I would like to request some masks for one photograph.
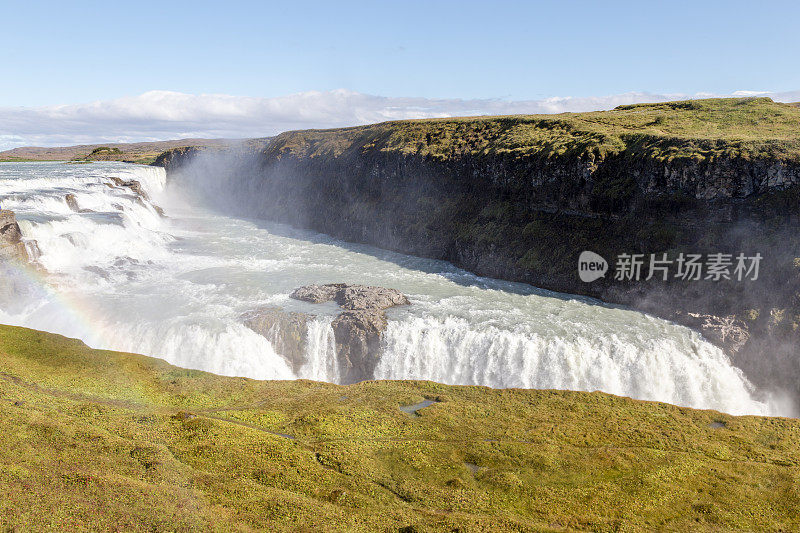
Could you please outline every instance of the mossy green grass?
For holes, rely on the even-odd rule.
[[[623,152],[630,156],[670,162],[682,160],[700,162],[721,158],[800,160],[800,110],[797,106],[775,102],[768,98],[722,98],[620,106],[610,111],[540,115],[487,116],[396,121],[350,128],[296,131],[280,134],[268,149],[303,156],[338,155],[349,150],[367,150],[377,147],[384,151],[410,153],[444,159],[465,155],[504,154],[514,157],[575,158],[592,163]]]

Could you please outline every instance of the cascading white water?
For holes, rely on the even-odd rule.
[[[137,197],[129,188],[115,187],[110,178],[139,181],[145,191],[156,194],[164,190],[166,179],[163,169],[151,167],[113,168],[102,172],[87,169],[77,173],[69,168],[54,167],[47,177],[24,178],[15,173],[8,177],[0,173],[0,197],[3,207],[17,212],[20,225],[25,237],[36,241],[42,254],[38,260],[47,271],[76,274],[85,268],[112,264],[123,258],[130,261],[148,261],[165,252],[165,245],[174,238],[161,230],[163,221],[150,202],[138,202]],[[75,195],[78,207],[86,212],[77,215],[70,207],[66,199],[67,194]]]
[[[685,405],[695,405],[741,413],[748,412],[753,406],[746,380],[721,351],[691,333],[680,339],[651,337],[632,342],[615,334],[554,336],[528,331],[503,330],[493,326],[476,329],[463,319],[448,317],[443,319],[414,317],[401,322],[389,322],[385,336],[386,350],[376,370],[376,378],[391,378],[399,375],[411,379],[427,379],[450,384],[471,384],[495,387],[546,388],[591,391],[599,389],[614,394]]]
[[[607,306],[585,299],[541,291],[530,286],[477,277],[446,263],[391,253],[277,225],[222,216],[187,201],[183,190],[166,188],[162,169],[115,163],[80,164],[0,164],[0,206],[16,211],[25,238],[38,241],[41,265],[49,272],[46,282],[15,302],[0,302],[0,322],[42,329],[80,338],[92,346],[155,355],[181,366],[262,379],[302,377],[335,382],[339,379],[331,321],[338,311],[334,305],[313,305],[290,300],[287,295],[299,285],[345,281],[398,288],[413,300],[410,307],[390,310],[383,355],[376,370],[376,378],[417,378],[457,384],[595,390],[735,413],[776,414],[774,408],[756,399],[749,383],[720,350],[686,328],[628,310]],[[308,312],[318,316],[308,323],[306,363],[296,376],[267,339],[244,326],[242,315],[264,305]],[[109,177],[138,180],[152,201],[143,201],[129,188],[117,186]],[[82,213],[71,210],[64,196],[73,194]],[[161,218],[153,204],[164,207],[169,218]]]
[[[336,355],[336,348],[333,330],[331,326],[332,317],[318,317],[308,322],[306,353],[307,362],[299,372],[300,376],[309,379],[332,382],[338,382],[340,378]]]

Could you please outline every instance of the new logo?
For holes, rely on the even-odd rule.
[[[603,257],[591,251],[582,251],[578,260],[578,271],[580,279],[584,282],[592,282],[604,276],[608,270],[608,263]]]

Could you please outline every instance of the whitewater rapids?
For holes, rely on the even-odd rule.
[[[722,351],[691,330],[637,312],[519,284],[478,277],[444,262],[417,258],[338,241],[327,236],[264,222],[226,217],[190,203],[180,189],[166,186],[164,169],[119,163],[72,165],[60,163],[0,163],[0,207],[15,211],[26,241],[38,243],[38,262],[48,274],[17,273],[28,285],[25,294],[0,303],[0,323],[26,326],[82,339],[90,346],[159,356],[176,365],[228,375],[265,379],[306,378],[336,382],[335,346],[330,322],[338,311],[333,304],[315,305],[290,300],[288,294],[296,287],[312,283],[347,282],[396,288],[410,297],[412,306],[390,310],[382,357],[375,371],[378,379],[427,379],[450,384],[476,384],[497,387],[553,388],[604,392],[698,408],[710,408],[734,414],[784,414],[753,387]],[[295,375],[267,339],[242,325],[241,314],[265,305],[313,313],[318,317],[309,322],[308,363]],[[142,202],[127,188],[115,186],[109,177],[139,181],[151,200]],[[82,212],[72,211],[64,196],[73,194]],[[161,218],[154,205],[164,207],[168,218]]]

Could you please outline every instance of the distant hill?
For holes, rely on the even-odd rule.
[[[96,160],[115,161],[125,161],[148,164],[155,160],[156,156],[167,150],[186,146],[221,148],[242,142],[237,139],[179,139],[162,141],[131,143],[110,143],[72,146],[64,147],[22,147],[0,152],[0,161]]]

